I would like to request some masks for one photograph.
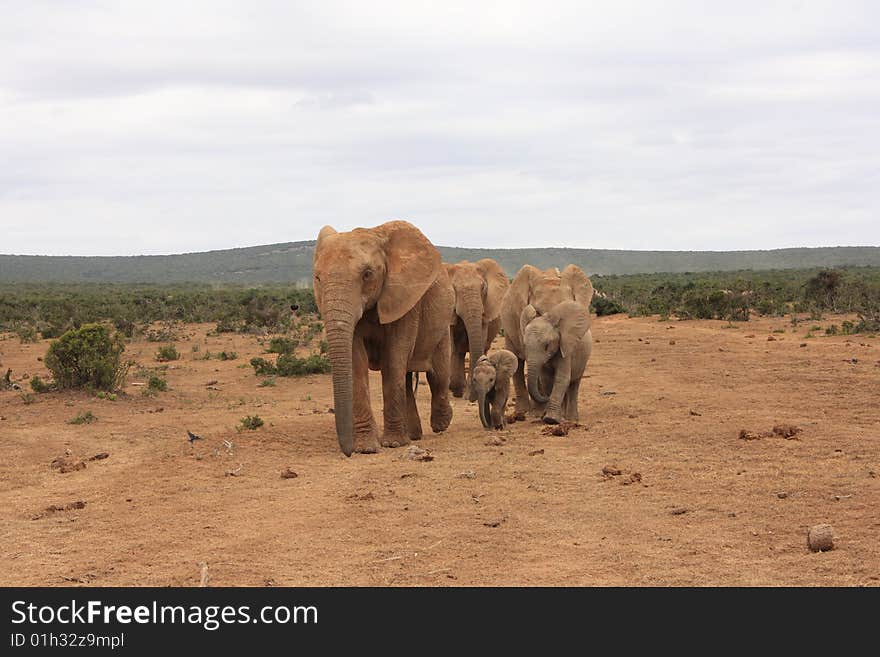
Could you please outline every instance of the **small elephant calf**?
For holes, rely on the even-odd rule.
[[[473,392],[476,396],[479,407],[480,418],[484,427],[488,429],[502,429],[506,427],[505,410],[508,401],[511,377],[518,367],[518,360],[513,352],[503,349],[480,357],[473,369],[472,378]]]

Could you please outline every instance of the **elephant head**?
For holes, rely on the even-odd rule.
[[[590,318],[588,308],[576,301],[564,301],[551,308],[547,313],[538,316],[534,307],[528,306],[524,309],[521,318],[526,357],[528,390],[531,397],[538,403],[547,403],[551,398],[540,389],[539,382],[543,368],[555,360],[555,378],[564,377],[567,385],[571,370],[569,359],[577,345],[590,327]],[[558,389],[554,382],[554,389]]]
[[[392,221],[371,229],[357,228],[349,232],[339,233],[328,225],[320,231],[314,253],[314,274],[313,281],[316,303],[324,321],[331,365],[337,437],[342,451],[349,456],[353,450],[353,409],[352,364],[353,337],[356,325],[366,312],[375,307],[380,324],[388,324],[399,319],[412,309],[436,279],[441,270],[440,253],[417,228],[404,221]]]
[[[516,356],[508,350],[499,350],[487,356],[481,356],[474,367],[472,377],[472,384],[478,403],[481,422],[484,427],[489,429],[493,428],[490,418],[490,410],[489,405],[492,400],[502,405],[506,403],[509,389],[510,378],[517,369],[518,363]],[[496,391],[503,393],[497,396],[493,395]]]
[[[474,263],[463,261],[456,264],[447,264],[446,268],[455,292],[455,313],[462,321],[466,330],[472,371],[475,364],[489,346],[484,344],[484,328],[487,323],[498,318],[501,313],[501,303],[509,284],[507,277],[500,265],[492,259],[486,258]]]
[[[514,278],[502,303],[502,323],[510,345],[519,356],[524,356],[522,329],[522,314],[527,305],[532,307],[532,317],[545,314],[552,308],[563,301],[576,301],[588,309],[593,293],[592,284],[584,272],[576,265],[570,264],[560,272],[556,267],[542,271],[530,265],[524,265]]]

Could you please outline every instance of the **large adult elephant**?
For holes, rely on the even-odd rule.
[[[506,348],[518,357],[518,366],[513,375],[515,394],[515,411],[518,416],[530,411],[540,415],[544,413],[544,403],[530,397],[525,381],[526,355],[523,333],[525,326],[520,321],[527,306],[533,307],[536,316],[544,315],[563,301],[574,301],[588,309],[593,295],[593,287],[585,273],[577,265],[569,264],[561,273],[556,267],[542,271],[531,265],[524,265],[515,276],[502,302],[501,323],[504,331]]]
[[[342,452],[348,456],[353,452],[374,453],[379,447],[378,431],[370,404],[368,369],[378,370],[382,373],[384,427],[381,445],[388,447],[400,446],[421,437],[421,427],[411,382],[413,372],[426,372],[431,392],[431,427],[434,432],[444,432],[452,419],[452,409],[449,398],[450,354],[450,330],[454,307],[454,292],[438,251],[416,227],[404,221],[392,221],[373,228],[358,228],[341,234],[328,225],[320,231],[314,253],[314,286],[316,302],[324,320],[331,364],[337,438]]]
[[[500,329],[501,302],[509,286],[507,275],[496,261],[486,258],[474,263],[465,260],[455,264],[444,264],[455,292],[455,315],[451,329],[452,341],[452,355],[450,388],[455,397],[463,397],[466,381],[464,362],[466,354],[470,354],[470,365],[466,380],[471,380],[474,366],[480,357],[486,353]],[[474,391],[469,387],[469,400],[475,401]]]

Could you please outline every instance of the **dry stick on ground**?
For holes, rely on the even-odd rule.
[[[208,587],[209,578],[208,565],[204,562],[199,562],[200,574],[200,587]]]
[[[381,563],[394,560],[398,560],[402,559],[402,556],[393,556],[391,557],[390,557],[374,561],[374,563]]]

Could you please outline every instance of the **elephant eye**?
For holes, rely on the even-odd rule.
[[[314,276],[314,281],[316,282],[320,282],[320,279],[318,275],[316,273]]]
[[[373,273],[371,269],[365,269],[362,274],[362,279],[365,281],[372,279]]]

